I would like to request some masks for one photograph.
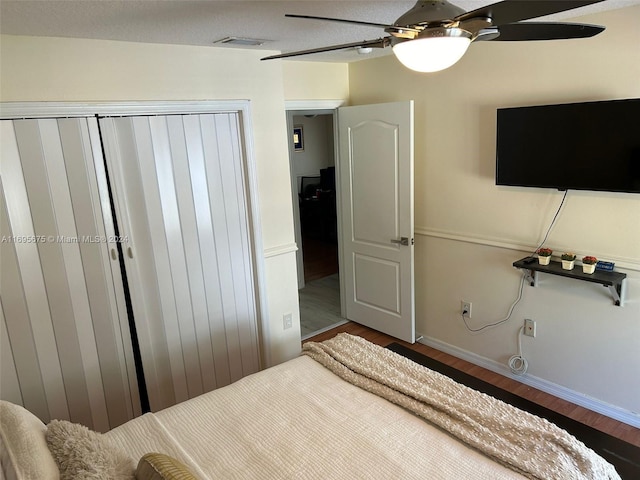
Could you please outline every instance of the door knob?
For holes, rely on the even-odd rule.
[[[398,244],[402,245],[407,246],[409,245],[409,241],[408,237],[402,237],[399,239],[390,239],[391,243]]]

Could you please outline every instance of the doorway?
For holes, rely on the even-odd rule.
[[[303,198],[307,195],[322,198],[323,190],[312,182],[322,182],[322,177],[310,169],[310,179],[303,188],[304,158],[295,156],[310,148],[311,138],[304,129],[304,121],[327,113],[332,114],[336,192],[340,303],[341,319],[346,318],[411,343],[415,342],[414,270],[413,171],[414,113],[412,100],[391,103],[341,107],[337,105],[327,112],[301,110],[313,108],[296,102],[296,108],[287,105],[287,120],[290,133],[290,159],[293,203],[295,215],[299,289],[305,287],[304,244],[302,240]],[[307,317],[301,312],[301,323]],[[306,307],[302,301],[300,311]],[[325,131],[330,135],[331,129]]]
[[[346,322],[342,314],[340,298],[339,247],[337,213],[335,122],[335,110],[289,110],[287,114],[290,142],[290,165],[294,218],[298,251],[297,257],[301,336],[302,340]]]

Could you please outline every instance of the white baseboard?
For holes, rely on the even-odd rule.
[[[609,404],[540,378],[527,374],[521,376],[513,374],[508,366],[438,340],[424,336],[418,342],[502,375],[513,379],[527,385],[588,409],[640,429],[640,414]]]

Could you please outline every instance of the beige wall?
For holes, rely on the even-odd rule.
[[[285,100],[345,100],[349,97],[348,65],[343,63],[314,62],[300,61],[282,61]]]
[[[0,100],[5,102],[22,101],[95,102],[129,101],[250,99],[261,221],[262,238],[266,256],[265,265],[267,316],[267,337],[270,341],[267,350],[273,364],[299,354],[300,341],[296,270],[284,101],[282,62],[259,62],[265,52],[245,51],[230,49],[131,43],[110,41],[12,36],[1,36],[1,71]],[[283,330],[282,316],[286,313],[294,313],[294,328]]]
[[[496,107],[640,97],[640,31],[635,20],[640,17],[639,6],[585,17],[581,21],[606,25],[608,30],[593,39],[547,42],[510,43],[490,42],[473,44],[464,58],[451,69],[435,74],[418,74],[406,70],[392,56],[350,64],[350,104],[378,103],[414,99],[416,124],[415,189],[417,330],[428,338],[498,368],[517,352],[517,333],[525,317],[537,320],[538,338],[523,338],[522,343],[530,374],[543,382],[610,404],[624,412],[640,412],[640,195],[571,191],[546,245],[557,251],[567,249],[617,262],[618,270],[628,273],[626,305],[615,307],[605,287],[543,274],[539,288],[524,287],[524,297],[507,323],[480,333],[467,332],[459,314],[461,299],[473,302],[473,317],[469,325],[476,328],[503,318],[518,295],[520,274],[510,265],[540,243],[563,196],[554,190],[498,187],[494,184]]]

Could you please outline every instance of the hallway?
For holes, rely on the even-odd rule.
[[[340,289],[338,269],[338,257],[337,244],[310,237],[303,237],[305,287],[299,291],[301,335],[303,339],[344,321],[340,314]]]

